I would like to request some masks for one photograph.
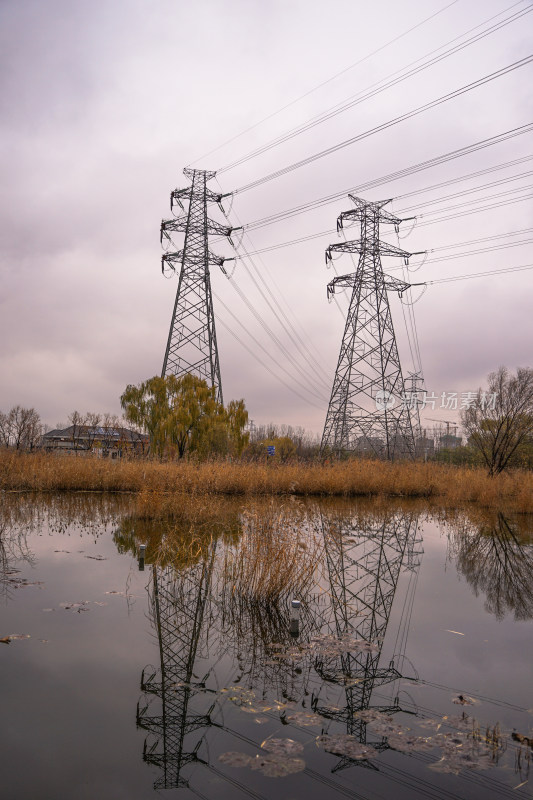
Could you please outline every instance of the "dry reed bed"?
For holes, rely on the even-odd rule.
[[[132,492],[140,493],[146,506],[157,505],[164,497],[179,494],[243,496],[248,495],[264,496],[281,495],[354,497],[367,496],[434,499],[447,506],[473,503],[486,508],[504,507],[523,512],[533,512],[533,472],[518,471],[489,478],[483,469],[451,466],[433,463],[395,463],[355,460],[325,464],[295,463],[284,465],[214,461],[199,463],[185,461],[168,463],[152,461],[114,461],[92,458],[50,454],[21,454],[4,450],[0,454],[0,490],[59,491],[63,490]],[[177,501],[166,499],[170,506]]]

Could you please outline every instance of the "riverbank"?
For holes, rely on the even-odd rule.
[[[434,463],[396,463],[355,460],[325,464],[294,463],[282,465],[258,463],[216,461],[197,463],[185,461],[168,463],[140,460],[122,461],[41,453],[19,453],[3,449],[0,453],[0,491],[96,491],[141,493],[146,503],[174,503],[171,498],[181,494],[240,496],[262,496],[293,495],[300,496],[425,498],[435,500],[447,506],[474,504],[484,508],[505,508],[521,512],[533,512],[533,472],[515,471],[489,479],[484,469],[459,467]]]

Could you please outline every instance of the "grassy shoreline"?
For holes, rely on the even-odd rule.
[[[326,464],[293,463],[282,465],[257,463],[216,461],[199,463],[185,461],[168,463],[152,461],[112,461],[95,458],[39,453],[32,454],[3,450],[0,454],[0,491],[56,491],[133,492],[157,501],[156,495],[161,498],[183,494],[241,496],[273,496],[419,498],[436,501],[445,506],[472,504],[485,508],[507,508],[520,512],[533,512],[533,472],[515,471],[490,479],[483,469],[453,466],[434,463],[394,463],[356,460]]]

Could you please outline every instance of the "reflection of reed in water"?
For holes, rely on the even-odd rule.
[[[485,609],[501,620],[506,613],[513,612],[515,620],[525,620],[533,618],[533,541],[531,517],[511,519],[500,512],[474,524],[464,521],[455,524],[450,542],[451,551],[456,560],[458,570],[465,576],[477,597],[481,592],[486,596]]]
[[[130,504],[130,498],[79,493],[37,496],[33,493],[3,493],[0,508],[0,589],[7,600],[11,595],[11,590],[22,579],[17,577],[22,562],[31,567],[35,566],[36,560],[28,542],[29,536],[46,529],[58,534],[66,534],[71,526],[75,526],[79,531],[97,538],[117,520]]]

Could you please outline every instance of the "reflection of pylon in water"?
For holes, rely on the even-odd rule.
[[[157,681],[155,668],[142,670],[141,689],[148,695],[158,697],[161,703],[161,714],[150,714],[147,703],[144,708],[137,706],[137,725],[153,734],[145,740],[143,760],[161,767],[163,774],[154,784],[154,788],[187,788],[189,783],[181,776],[182,769],[191,762],[199,761],[198,751],[203,739],[200,735],[192,749],[185,749],[185,736],[210,724],[210,708],[201,713],[188,709],[191,699],[205,688],[203,683],[194,679],[194,665],[199,653],[202,627],[209,595],[215,552],[215,546],[205,559],[177,573],[172,567],[153,567],[151,594],[152,619],[158,635],[160,654],[160,675]]]
[[[367,744],[367,722],[356,714],[371,709],[388,714],[401,710],[396,697],[391,703],[370,705],[373,689],[393,682],[402,676],[392,660],[386,667],[380,667],[381,652],[402,565],[412,567],[420,564],[407,557],[412,553],[417,531],[417,516],[401,514],[384,521],[369,521],[361,532],[345,521],[337,525],[325,520],[323,527],[331,600],[331,612],[327,625],[330,634],[340,638],[346,636],[370,644],[369,650],[353,648],[342,655],[317,658],[315,665],[316,671],[327,684],[334,684],[344,688],[346,695],[345,708],[333,708],[315,701],[315,711],[325,717],[345,724],[347,733],[355,736],[360,743]],[[355,763],[373,769],[373,764],[369,760],[354,761],[348,757],[343,757],[333,771],[337,771]],[[372,743],[376,750],[386,749],[388,745],[383,739]]]

